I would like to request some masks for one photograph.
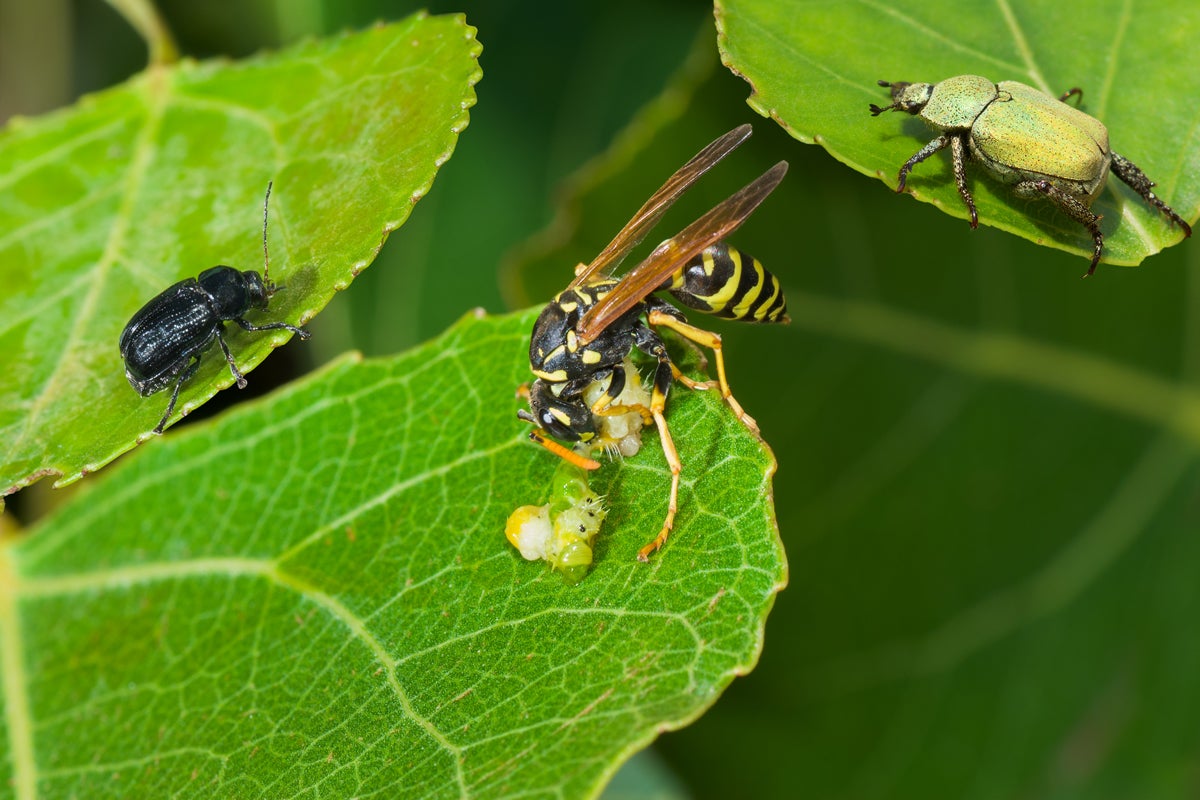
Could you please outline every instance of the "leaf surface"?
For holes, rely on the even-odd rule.
[[[637,549],[658,532],[670,476],[652,430],[638,456],[605,465],[593,480],[610,505],[592,573],[572,588],[541,562],[524,562],[504,539],[504,520],[516,506],[544,500],[555,459],[527,441],[513,389],[528,376],[528,337],[537,309],[499,319],[467,318],[444,336],[400,357],[368,361],[347,357],[266,400],[152,444],[95,482],[27,537],[0,549],[0,644],[9,753],[0,776],[26,796],[282,796],[316,789],[337,796],[496,796],[553,791],[572,798],[593,795],[625,758],[664,730],[692,720],[756,662],[762,643],[762,624],[787,574],[770,504],[773,457],[712,392],[677,391],[668,412],[684,468],[677,528],[666,548],[646,565],[636,562]]]
[[[262,201],[268,181],[274,181],[270,212],[271,279],[283,286],[266,312],[252,311],[250,321],[306,322],[371,262],[388,233],[403,223],[453,149],[473,101],[480,47],[462,17],[417,17],[328,40],[311,41],[242,62],[190,62],[150,69],[118,87],[83,99],[77,106],[36,119],[14,121],[0,135],[0,321],[0,465],[0,494],[50,474],[65,485],[107,463],[148,433],[166,408],[168,393],[142,398],[127,385],[117,342],[133,312],[170,285],[218,263],[262,271]],[[191,411],[234,380],[215,345],[181,395],[180,409]],[[241,370],[247,372],[290,335],[283,331],[251,334],[231,324],[226,338]]]
[[[716,11],[720,46],[725,63],[752,85],[751,106],[776,120],[798,140],[819,144],[840,161],[895,188],[900,166],[937,134],[918,119],[897,111],[872,118],[867,105],[891,103],[888,92],[876,80],[934,83],[956,75],[971,74],[1026,83],[1056,97],[1071,87],[1083,88],[1083,110],[1106,123],[1112,149],[1138,164],[1158,186],[1156,193],[1192,224],[1200,214],[1200,110],[1186,76],[1200,74],[1200,51],[1193,45],[1200,33],[1200,12],[1194,4],[1180,1],[1146,5],[1120,1],[1090,4],[1086,15],[1071,5],[1022,1],[968,7],[952,2],[827,3],[804,0],[719,0]],[[968,164],[969,181],[981,221],[1039,243],[1089,256],[1093,248],[1089,232],[1047,202],[1014,197],[1006,186],[986,176],[976,162]],[[1105,262],[1131,266],[1182,238],[1182,232],[1112,175],[1092,210],[1104,217]],[[968,214],[955,186],[948,149],[914,167],[906,186],[913,195],[965,220]],[[903,245],[935,255],[937,245],[912,232]]]

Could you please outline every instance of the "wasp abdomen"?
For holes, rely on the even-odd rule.
[[[674,273],[664,287],[681,303],[687,307],[723,318],[754,322],[786,322],[786,303],[779,280],[756,259],[724,242],[719,242],[710,246]]]

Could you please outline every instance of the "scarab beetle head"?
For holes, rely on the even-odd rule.
[[[893,110],[902,111],[912,114],[919,114],[929,101],[934,89],[934,85],[928,83],[890,82],[879,80],[878,85],[889,88],[893,101],[891,105],[883,107],[870,103],[871,114],[876,116],[886,111]]]

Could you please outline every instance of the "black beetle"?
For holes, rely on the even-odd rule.
[[[223,338],[224,321],[232,321],[249,331],[286,329],[307,340],[309,332],[283,322],[254,325],[242,317],[252,308],[267,309],[269,300],[278,288],[269,281],[269,258],[267,250],[267,212],[271,188],[269,183],[264,204],[264,275],[221,265],[204,270],[197,278],[188,278],[169,287],[136,312],[122,332],[119,345],[129,383],[143,397],[159,392],[174,380],[174,389],[166,411],[153,432],[161,434],[176,404],[182,385],[196,373],[203,353],[215,340],[219,343],[239,388],[247,385]]]

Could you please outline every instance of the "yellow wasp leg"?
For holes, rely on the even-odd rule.
[[[657,380],[651,399],[651,411],[660,434],[660,440],[664,455],[672,474],[668,511],[662,529],[654,540],[639,550],[637,558],[642,562],[648,561],[649,557],[663,546],[669,537],[677,510],[677,498],[682,464],[679,458],[664,415],[666,396],[660,389],[661,381]]]
[[[722,348],[721,337],[717,334],[696,327],[675,317],[657,310],[651,310],[648,315],[648,321],[652,326],[669,328],[689,340],[712,350],[715,358],[718,376],[718,383],[722,396],[729,404],[737,417],[755,434],[759,434],[759,429],[754,419],[750,417],[732,395],[726,376]]]
[[[718,382],[709,380],[707,381],[697,381],[692,379],[686,375],[672,362],[671,367],[674,378],[676,380],[688,388],[694,390],[706,390],[719,387]],[[695,346],[689,341],[689,345]],[[700,352],[697,347],[697,352]]]

